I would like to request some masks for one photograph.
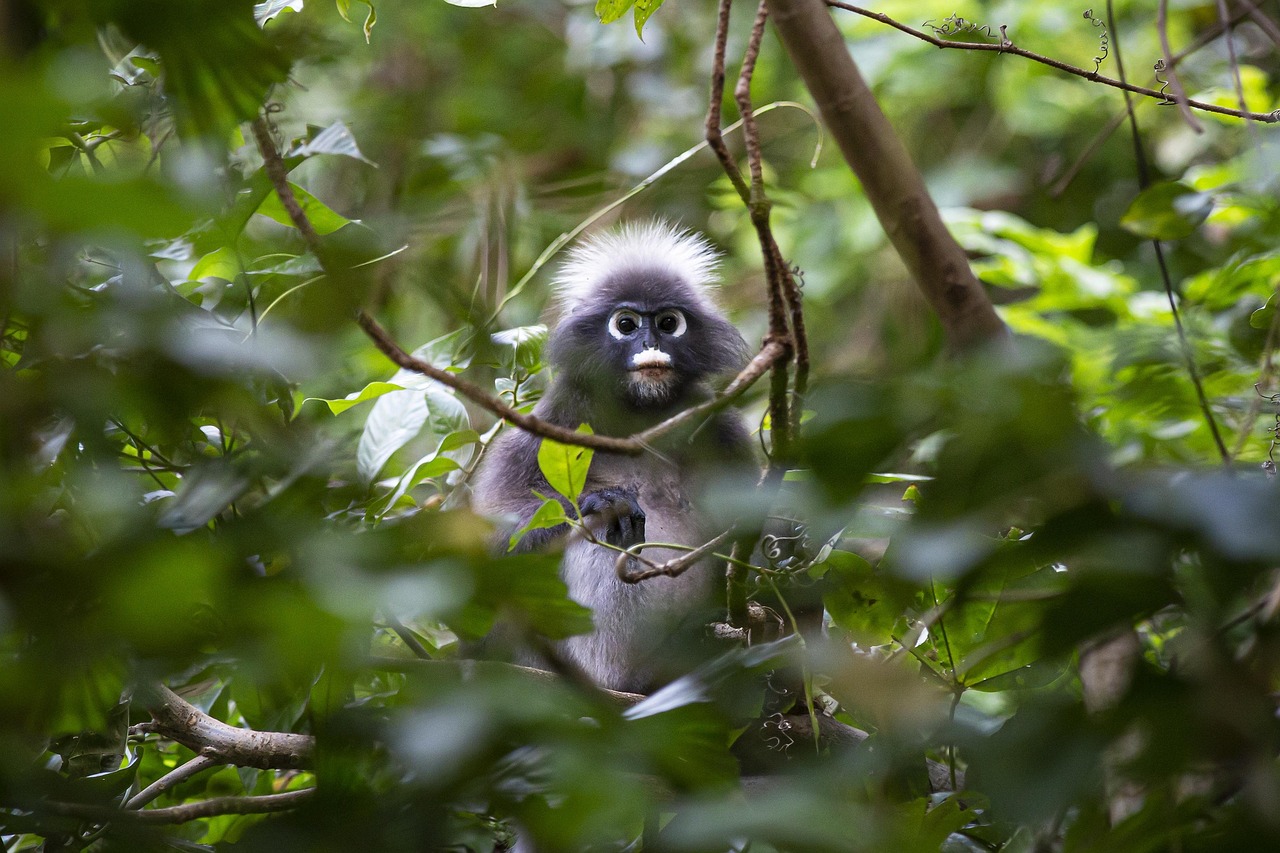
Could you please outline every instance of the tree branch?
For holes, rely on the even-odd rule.
[[[125,804],[125,809],[140,809],[168,789],[210,767],[217,766],[220,762],[213,755],[200,754],[190,760],[180,765],[129,799]]]
[[[641,455],[655,441],[678,427],[719,410],[739,397],[777,361],[787,355],[783,345],[773,342],[767,343],[744,369],[720,392],[710,400],[685,410],[660,423],[627,437],[583,434],[518,411],[470,382],[407,353],[393,341],[384,329],[365,312],[358,314],[358,322],[379,349],[398,366],[421,374],[448,386],[491,413],[528,432],[563,443],[627,455]]]
[[[863,189],[897,252],[937,314],[952,349],[964,349],[1008,333],[971,268],[965,252],[946,229],[916,167],[861,76],[823,0],[767,0],[774,27],[820,109],[845,158],[862,183]]]
[[[315,795],[315,787],[292,791],[258,796],[228,796],[163,808],[137,811],[123,810],[89,804],[51,801],[38,801],[24,804],[24,809],[103,823],[114,821],[148,824],[174,824],[227,814],[257,814],[278,812],[293,809]]]
[[[154,718],[156,732],[187,747],[201,756],[207,756],[220,763],[264,769],[301,769],[310,765],[314,751],[314,738],[307,735],[283,732],[263,732],[240,728],[223,723],[204,713],[160,683],[139,686],[137,696]]]
[[[829,6],[851,12],[887,25],[939,48],[995,52],[1016,55],[1085,79],[1135,94],[1167,102],[1167,95],[1159,91],[1112,78],[1094,71],[1089,71],[1016,46],[1005,38],[998,43],[962,42],[946,40],[903,24],[882,13],[875,12],[838,0],[820,0]],[[1280,110],[1264,113],[1233,109],[1187,98],[1186,104],[1194,109],[1245,119],[1270,123],[1280,122]]]

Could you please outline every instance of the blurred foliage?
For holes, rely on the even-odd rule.
[[[1011,56],[935,49],[870,19],[837,14],[857,59],[1018,341],[996,352],[953,359],[845,165],[803,109],[777,108],[760,117],[776,235],[802,272],[815,369],[797,467],[772,498],[726,483],[708,507],[731,518],[792,520],[747,582],[780,623],[823,622],[805,637],[726,651],[629,711],[573,684],[487,669],[467,677],[449,661],[502,617],[552,638],[584,630],[587,613],[566,598],[553,555],[492,556],[492,525],[466,511],[468,480],[499,427],[448,391],[388,365],[350,319],[364,304],[423,359],[466,375],[526,411],[544,389],[545,248],[700,141],[714,20],[708,4],[647,2],[325,2],[17,0],[0,4],[0,237],[0,841],[5,849],[506,850],[518,833],[549,849],[778,850],[1250,850],[1280,846],[1277,707],[1280,513],[1274,482],[1280,147],[1274,127],[1201,114],[1199,131],[1151,99],[1135,105],[1155,183],[1142,192],[1120,93]],[[170,825],[94,821],[67,807],[117,806],[194,755],[148,731],[132,685],[159,678],[229,725],[315,735],[318,760],[307,773],[214,766],[162,792],[151,808],[319,786],[307,805],[283,815],[226,815]],[[692,155],[621,208],[627,218],[660,214],[705,231],[727,253],[723,300],[751,341],[765,329],[759,254],[750,222],[712,157]],[[1280,96],[1273,4],[1235,26],[1233,68],[1213,1],[1170,3],[1168,31],[1188,93],[1234,107],[1272,110]],[[1100,51],[1101,12],[1051,2],[880,2],[874,8],[912,26],[962,14],[977,41],[1002,28],[1020,46],[1087,68]],[[352,268],[340,288],[327,279],[275,197],[245,123],[265,108],[297,193],[331,257]],[[1078,667],[1080,648],[1117,631],[1135,631],[1141,646],[1127,688],[1086,711]],[[1142,85],[1161,54],[1153,0],[1119,0],[1110,39]],[[781,722],[808,694],[819,710],[871,733],[857,749],[816,749]],[[808,101],[779,46],[767,37],[755,79],[754,102]],[[1125,821],[1109,826],[1107,792],[1121,776],[1144,793]],[[761,738],[770,779],[743,787],[741,743]],[[926,756],[964,785],[961,793],[930,793]],[[1186,361],[1189,353],[1230,461],[1224,466]],[[751,16],[736,7],[729,56],[740,55]],[[1167,294],[1151,239],[1162,239],[1173,295]],[[576,492],[576,461],[567,459],[563,493]],[[414,662],[405,637],[435,660]]]

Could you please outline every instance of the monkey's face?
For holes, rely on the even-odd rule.
[[[558,325],[549,344],[551,361],[568,381],[594,404],[609,404],[661,415],[665,409],[687,403],[690,392],[709,376],[738,368],[744,360],[746,346],[737,330],[682,280],[658,270],[632,270],[603,281],[593,294]]]
[[[608,317],[607,331],[614,342],[615,357],[625,376],[626,395],[639,407],[666,405],[678,396],[680,387],[690,371],[690,364],[678,364],[677,360],[687,361],[683,339],[689,331],[689,319],[680,308],[666,307],[646,312],[641,305],[621,305]]]

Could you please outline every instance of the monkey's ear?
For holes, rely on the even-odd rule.
[[[680,281],[688,288],[689,296],[698,308],[709,313],[719,312],[713,297],[720,257],[718,253],[701,235],[657,218],[647,222],[629,223],[616,230],[593,236],[573,249],[552,284],[563,317],[572,314],[581,306],[609,279],[630,273],[654,273]]]

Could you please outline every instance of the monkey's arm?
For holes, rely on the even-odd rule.
[[[511,431],[501,437],[491,450],[491,455],[476,482],[474,508],[485,514],[506,516],[514,520],[501,530],[498,543],[505,552],[511,536],[527,524],[544,502],[535,492],[559,499],[569,517],[576,517],[576,511],[571,502],[557,495],[547,482],[537,463],[538,438],[519,431]],[[578,502],[583,521],[592,535],[602,542],[625,548],[645,540],[645,517],[636,488],[606,487],[584,492]],[[511,550],[516,553],[543,550],[564,537],[570,530],[568,523],[526,532]]]

